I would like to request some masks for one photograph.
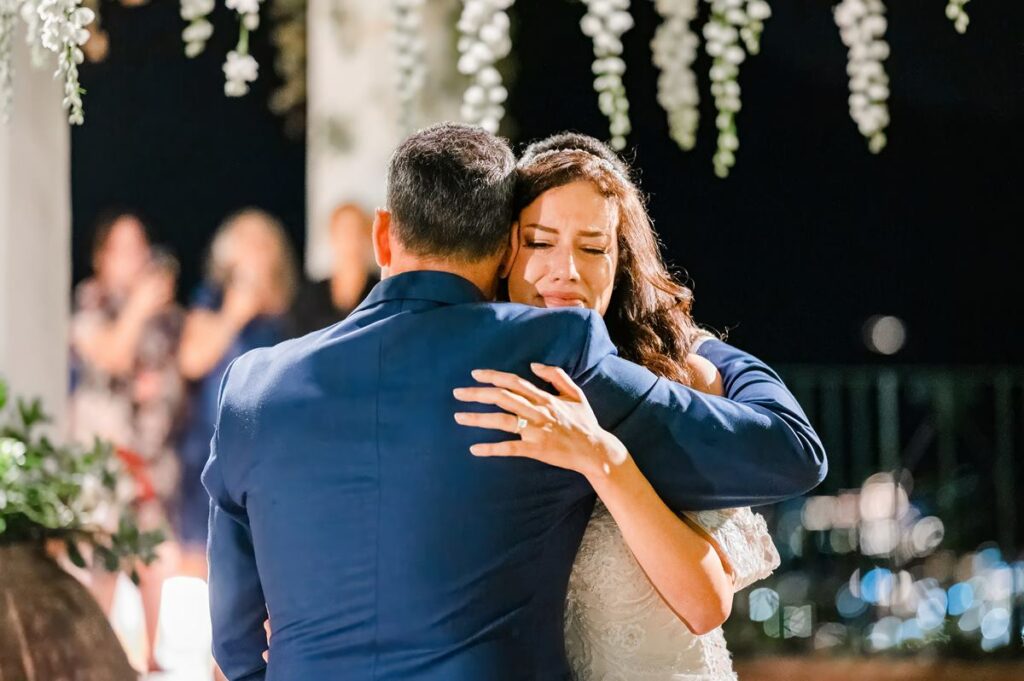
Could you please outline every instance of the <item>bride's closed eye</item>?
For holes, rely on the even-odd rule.
[[[524,247],[532,249],[541,249],[550,248],[555,245],[549,242],[538,241],[530,239],[526,239],[524,242]]]

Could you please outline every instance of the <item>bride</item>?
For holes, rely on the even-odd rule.
[[[507,374],[483,371],[476,380],[508,389],[523,398],[519,423],[545,421],[546,427],[529,429],[522,437],[542,438],[530,457],[584,474],[600,497],[579,550],[569,584],[565,621],[567,655],[578,681],[722,681],[736,678],[720,625],[729,617],[734,592],[770,574],[780,561],[761,517],[747,508],[675,515],[661,500],[615,437],[599,428],[581,392],[561,370],[535,365],[534,372],[557,389],[561,398],[543,408],[531,401],[535,388]],[[518,218],[507,276],[508,300],[545,307],[575,305],[601,312],[620,354],[658,374],[712,394],[723,395],[722,379],[713,365],[696,352],[711,337],[696,326],[690,316],[691,292],[668,275],[640,194],[625,163],[600,141],[567,132],[529,146],[519,164]],[[489,427],[474,415],[459,413],[455,419],[467,426]],[[476,445],[473,453],[480,456],[502,455],[490,445]]]

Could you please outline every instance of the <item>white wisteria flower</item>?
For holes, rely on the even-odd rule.
[[[238,97],[243,96],[249,92],[249,83],[254,82],[258,76],[258,63],[250,54],[233,50],[228,53],[227,58],[223,66],[223,71],[225,75],[225,92],[226,96]]]
[[[235,10],[241,16],[243,27],[252,32],[258,28],[260,19],[259,14],[262,0],[225,0],[225,6],[229,9]]]
[[[34,66],[41,66],[44,61],[45,49],[41,43],[39,34],[41,26],[41,20],[38,9],[39,4],[38,0],[22,0],[20,11],[21,17],[26,26],[26,43],[30,46],[32,57],[32,62]]]
[[[407,131],[413,127],[413,113],[415,104],[426,82],[425,43],[422,33],[424,0],[390,0],[392,23],[391,39],[395,69],[395,81],[399,102],[399,125]]]
[[[955,29],[958,33],[962,34],[966,33],[970,20],[965,8],[966,4],[971,0],[949,0],[946,9],[946,15],[954,24]]]
[[[632,131],[629,115],[629,104],[622,78],[627,67],[622,58],[623,51],[622,36],[635,25],[629,10],[631,0],[582,0],[588,9],[581,21],[581,31],[592,39],[595,59],[591,67],[595,76],[594,86],[598,94],[599,109],[609,120],[610,146],[618,151],[626,146],[626,136]]]
[[[459,72],[470,78],[470,83],[464,93],[461,116],[465,122],[477,124],[493,133],[497,132],[505,113],[504,104],[508,96],[496,64],[510,53],[512,44],[509,32],[511,23],[506,10],[513,4],[513,0],[464,0],[463,7],[457,26],[459,34],[458,49],[460,55],[457,65]]]
[[[69,124],[80,125],[84,122],[83,104],[81,96],[84,92],[79,83],[78,65],[84,61],[84,54],[81,47],[89,38],[89,32],[85,27],[95,19],[93,10],[81,6],[80,0],[39,0],[38,13],[41,23],[39,38],[43,46],[58,55],[58,66],[54,78],[62,78],[64,82],[64,97],[61,104],[68,113]]]
[[[711,16],[703,28],[706,52],[713,60],[710,75],[712,83],[711,89],[716,109],[717,147],[712,161],[717,177],[726,178],[735,163],[735,157],[739,144],[735,118],[741,107],[741,89],[738,82],[739,67],[749,55],[758,53],[765,20],[771,16],[771,8],[765,0],[707,0],[711,7]]]
[[[888,24],[884,16],[885,8],[882,0],[842,0],[834,9],[834,19],[840,30],[841,39],[848,49],[849,103],[851,117],[857,125],[859,132],[868,140],[870,152],[878,154],[887,143],[885,132],[890,120],[887,102],[889,95],[889,79],[882,62],[889,57],[889,46],[884,39]]]
[[[0,0],[0,121],[6,123],[9,119],[13,101],[13,76],[12,53],[15,27],[18,15],[18,0]]]
[[[185,44],[185,54],[191,58],[201,54],[213,32],[213,25],[207,18],[214,8],[216,0],[180,0],[180,17],[189,23],[182,33],[182,38]]]
[[[697,17],[698,0],[654,0],[656,9],[662,18],[651,44],[653,61],[660,71],[658,82],[658,101],[668,115],[670,134],[682,149],[691,150],[695,145],[700,116],[698,108],[700,97],[695,74],[692,66],[696,58],[699,40],[690,23]]]
[[[225,75],[225,95],[232,97],[241,97],[249,92],[249,83],[254,82],[258,76],[258,63],[249,51],[249,33],[259,27],[259,13],[262,0],[225,0],[225,6],[239,14],[241,22],[239,29],[239,39],[235,49],[229,53],[223,67]]]

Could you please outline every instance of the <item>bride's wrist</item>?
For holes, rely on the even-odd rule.
[[[604,433],[595,444],[595,455],[592,460],[592,464],[586,475],[592,486],[596,488],[608,484],[615,477],[617,472],[631,461],[630,455],[624,444],[613,435],[609,433]]]

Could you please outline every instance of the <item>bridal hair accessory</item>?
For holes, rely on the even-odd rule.
[[[550,157],[564,153],[576,153],[583,154],[593,159],[603,168],[609,171],[621,179],[625,182],[630,183],[629,179],[611,162],[597,154],[589,150],[577,147],[563,147],[543,151],[521,161],[519,167],[524,168],[529,167],[541,159]]]

